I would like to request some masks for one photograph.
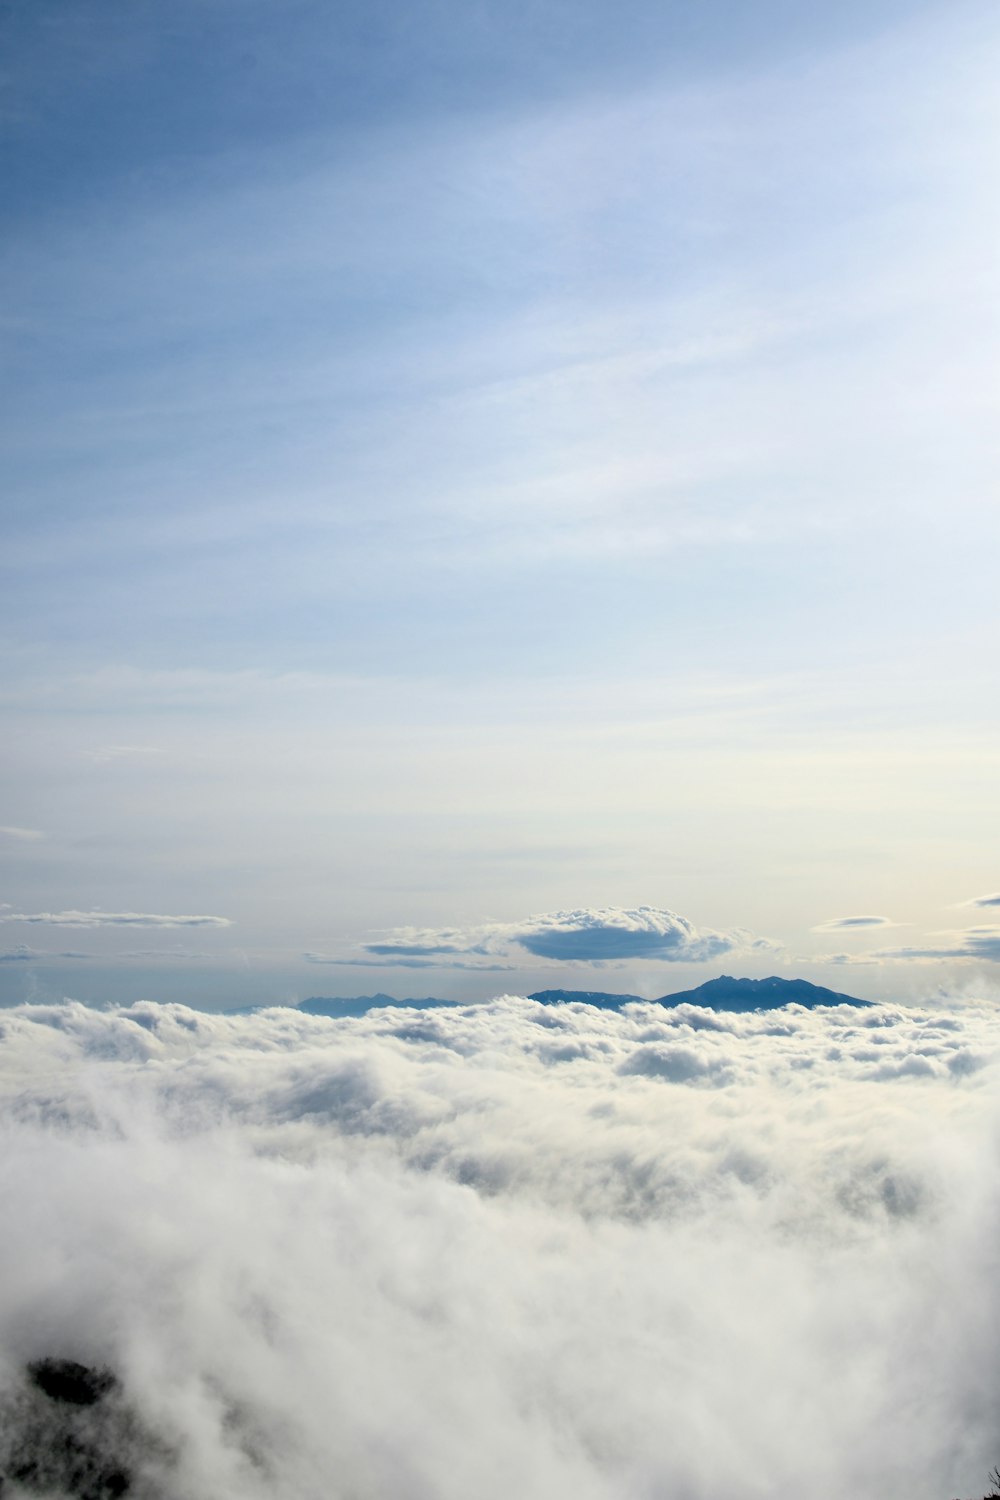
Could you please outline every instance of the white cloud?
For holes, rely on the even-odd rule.
[[[222,1500],[343,1492],[362,1500],[384,1496],[618,1500],[621,1495],[768,1496],[807,1488],[820,1500],[905,1500],[910,1494],[972,1495],[996,1457],[997,1320],[1000,1315],[1000,1183],[995,1100],[1000,1077],[1000,1009],[993,1005],[721,1015],[637,1003],[621,1014],[506,997],[477,1006],[329,1021],[281,1009],[243,1017],[207,1016],[177,1005],[95,1013],[77,1005],[27,1007],[0,1015],[0,1191],[6,1212],[0,1262],[0,1447],[18,1435],[11,1407],[23,1362],[51,1353],[114,1367],[144,1434],[145,1485],[164,1500],[208,1492]]]
[[[71,910],[61,912],[21,913],[10,911],[0,912],[0,922],[37,924],[83,928],[112,927],[116,926],[164,928],[183,927],[227,927],[232,925],[230,919],[211,915],[171,915],[132,913],[110,913],[99,911],[87,912]]]
[[[743,932],[718,932],[708,929],[698,929],[687,919],[671,911],[644,906],[633,910],[606,908],[558,912],[527,919],[515,936],[515,941],[534,955],[555,960],[589,962],[635,958],[650,958],[668,961],[703,961],[746,946],[753,941]]]
[[[416,967],[470,967],[491,967],[475,960],[490,955],[528,953],[544,962],[600,964],[640,959],[670,962],[704,962],[731,952],[774,951],[777,945],[741,929],[725,931],[697,927],[685,917],[667,909],[645,906],[629,909],[606,907],[540,913],[516,922],[493,922],[466,929],[395,928],[378,941],[364,944],[364,952],[380,960]]]
[[[908,924],[898,923],[885,916],[867,915],[857,915],[844,917],[832,918],[811,928],[810,931],[819,932],[861,930],[875,928],[895,927]]]
[[[7,839],[17,841],[34,841],[44,838],[44,833],[39,830],[14,826],[6,825],[0,827],[0,839]]]

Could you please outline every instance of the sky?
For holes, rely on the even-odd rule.
[[[180,1001],[206,1009],[379,991],[473,999],[553,987],[663,995],[722,973],[801,975],[850,994],[901,1002],[937,992],[995,994],[1000,956],[1000,763],[996,656],[998,207],[1000,15],[986,0],[678,3],[245,0],[6,2],[0,8],[3,546],[0,550],[0,1001]]]
[[[59,1482],[62,1434],[129,1474],[142,1500],[318,1500],[324,1496],[510,1500],[610,1500],[667,1495],[697,1500],[807,1493],[819,1500],[981,1497],[999,1456],[997,1322],[1000,1294],[1000,1009],[993,1003],[786,1010],[741,1016],[636,1003],[621,1013],[510,998],[421,1012],[388,1007],[356,1021],[275,1008],[237,1017],[148,1002],[105,1010],[68,1002],[7,1009],[1,1023],[0,1472],[10,1472],[12,1451],[49,1467],[47,1494],[84,1491]],[[67,1414],[27,1385],[24,1366],[55,1356],[112,1373],[119,1387],[101,1406]]]

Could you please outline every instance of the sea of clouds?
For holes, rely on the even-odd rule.
[[[474,1006],[329,1019],[282,1008],[229,1017],[146,1003],[104,1012],[69,1003],[0,1012],[0,1472],[26,1409],[25,1367],[49,1355],[113,1369],[121,1381],[120,1413],[96,1435],[133,1474],[132,1496],[199,1500],[720,1500],[729,1497],[901,1500],[980,1496],[1000,1451],[1000,1006],[975,1000],[917,1008],[796,1008],[741,1016],[636,1003],[620,1013],[506,997]]]

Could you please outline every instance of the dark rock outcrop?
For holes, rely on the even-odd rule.
[[[0,1412],[0,1494],[10,1492],[6,1480],[31,1494],[46,1495],[57,1493],[78,1500],[119,1500],[133,1489],[133,1476],[129,1455],[134,1446],[137,1424],[121,1397],[120,1383],[111,1370],[48,1356],[27,1364],[22,1386],[9,1395]]]
[[[79,1406],[93,1406],[118,1385],[117,1377],[107,1369],[93,1369],[73,1361],[46,1358],[27,1365],[27,1374],[33,1385],[54,1401]]]

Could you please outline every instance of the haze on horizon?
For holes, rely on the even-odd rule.
[[[1000,937],[996,635],[998,12],[986,0],[760,3],[381,3],[48,0],[3,11],[4,488],[0,771],[0,1001],[178,999],[207,1009],[377,990],[473,999],[552,987],[664,994],[724,972],[795,975],[870,999],[995,993]]]

